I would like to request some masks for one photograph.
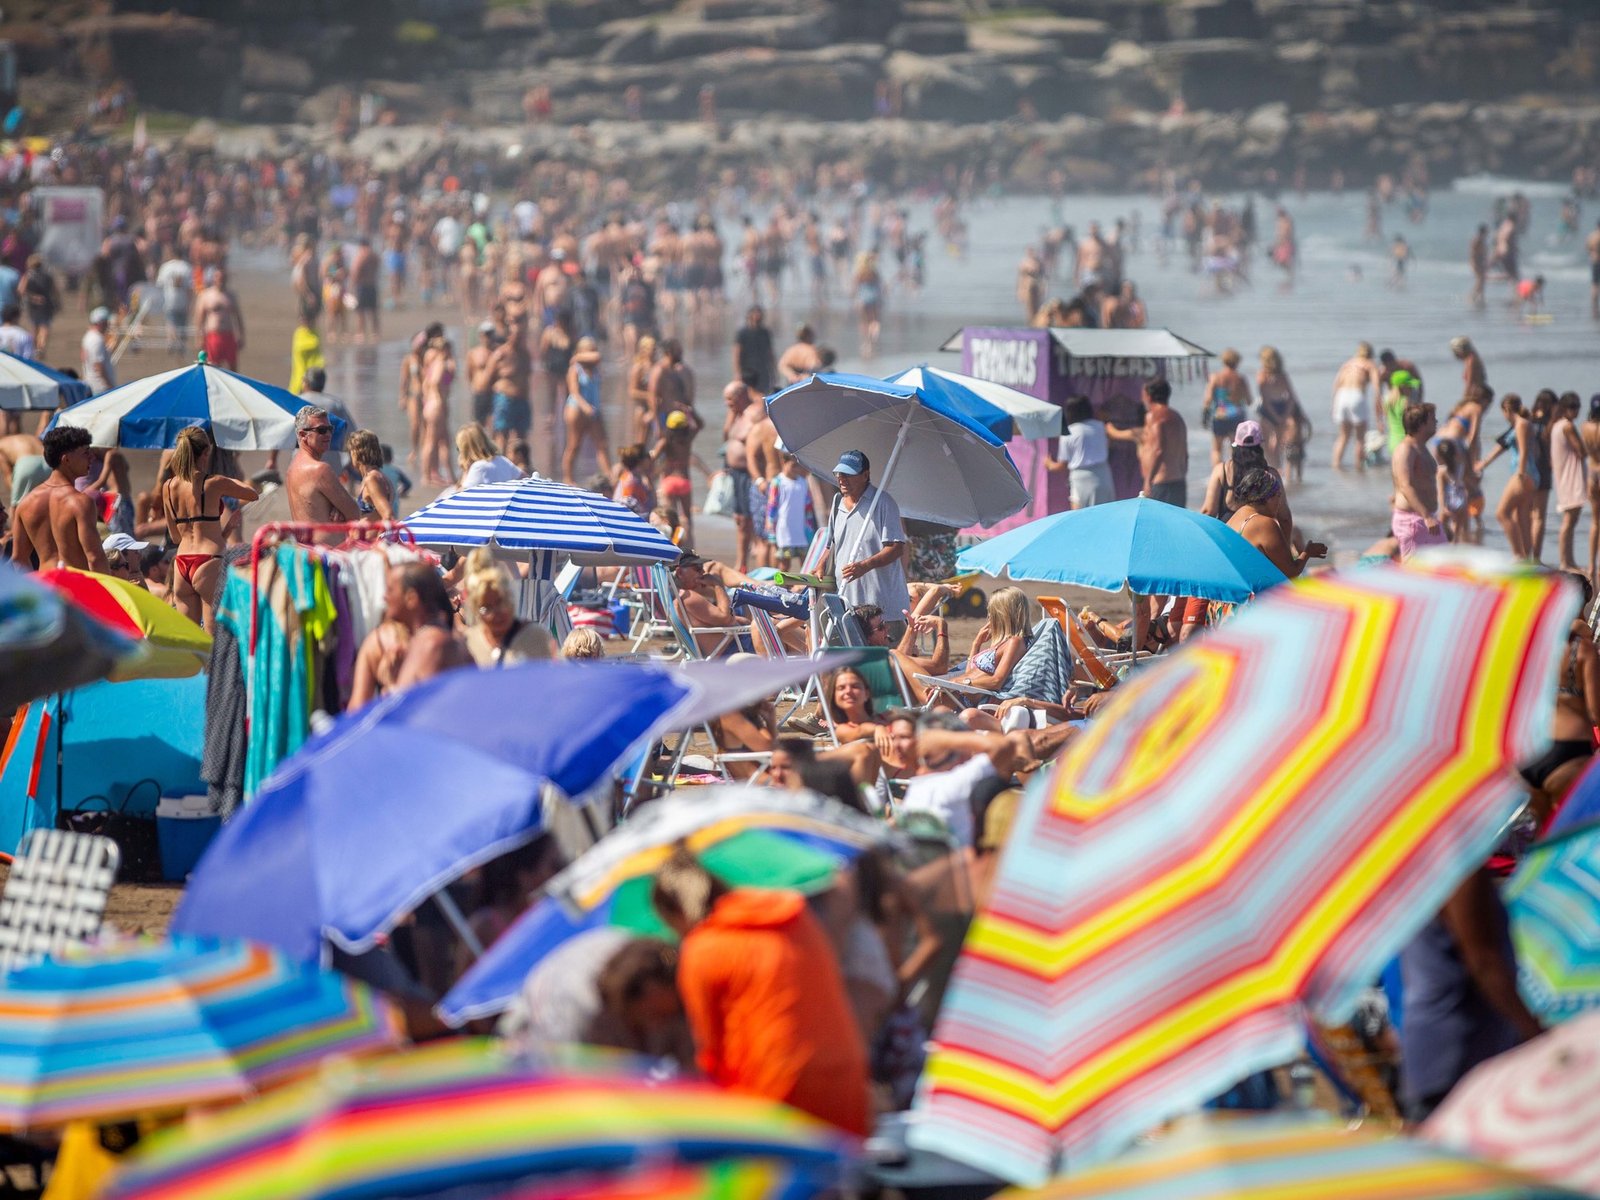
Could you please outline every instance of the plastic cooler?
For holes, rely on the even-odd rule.
[[[221,827],[222,817],[211,810],[207,797],[203,795],[176,797],[163,797],[157,806],[156,821],[163,878],[170,882],[183,882],[194,868],[210,841]]]

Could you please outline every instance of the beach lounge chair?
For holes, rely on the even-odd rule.
[[[666,658],[690,661],[720,657],[738,647],[738,629],[731,627],[693,627],[688,624],[679,601],[680,593],[670,568],[664,562],[651,565],[652,583],[662,599],[667,621],[676,644],[676,650],[668,653]],[[701,652],[697,638],[699,634],[716,635],[718,640],[709,654]]]
[[[889,708],[916,708],[917,704],[911,688],[893,651],[886,647],[863,647],[854,651],[858,656],[850,666],[860,674],[868,689],[874,711],[880,713]],[[826,689],[819,685],[817,692],[823,719],[831,739],[838,745],[835,721],[831,708],[831,698],[826,695]]]
[[[612,585],[611,597],[622,601],[631,611],[629,630],[633,637],[630,652],[639,653],[644,642],[657,638],[670,638],[674,636],[663,599],[654,585],[652,568],[644,565],[636,565],[626,569]]]
[[[943,692],[958,702],[971,706],[997,704],[1007,699],[1023,697],[1058,704],[1070,689],[1073,673],[1073,654],[1061,627],[1053,617],[1046,617],[1035,624],[1030,632],[1027,646],[1002,689],[992,690],[957,682],[949,676],[914,675],[914,679],[929,690],[931,703],[934,692]]]
[[[1132,655],[1109,652],[1101,648],[1089,637],[1077,617],[1061,597],[1041,596],[1036,599],[1042,610],[1059,623],[1078,662],[1082,668],[1082,678],[1099,690],[1109,689],[1120,680],[1116,667],[1132,660]]]
[[[0,900],[0,971],[31,964],[93,939],[100,931],[109,894],[120,864],[120,851],[115,841],[104,836],[52,829],[33,829],[26,834],[14,858]]]
[[[849,612],[842,598],[835,593],[825,593],[820,595],[814,609],[820,609],[821,645],[828,647],[860,647],[866,645],[865,635],[858,621]]]

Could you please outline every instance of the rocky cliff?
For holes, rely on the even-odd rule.
[[[870,158],[876,170],[906,178],[956,159],[983,161],[1020,183],[1063,165],[1076,181],[1127,182],[1167,166],[1214,177],[1342,168],[1354,178],[1419,157],[1441,175],[1488,170],[1559,176],[1600,153],[1600,4],[1592,0],[849,0],[236,0],[111,0],[110,10],[75,15],[71,0],[54,0],[30,20],[0,28],[22,47],[24,70],[125,78],[148,106],[234,121],[325,127],[355,87],[383,96],[395,124],[451,125],[494,142],[493,127],[523,127],[533,112],[530,89],[544,88],[549,110],[513,140],[524,147],[560,147],[589,162],[664,154],[651,169],[672,178],[757,155]],[[705,100],[714,102],[717,128],[695,128]]]

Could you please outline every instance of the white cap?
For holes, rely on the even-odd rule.
[[[116,532],[108,535],[102,543],[102,548],[107,554],[130,551],[142,551],[150,546],[149,542],[137,540],[130,535],[120,532]]]
[[[89,322],[91,325],[109,321],[111,317],[110,310],[104,306],[99,306],[92,310],[89,316]]]

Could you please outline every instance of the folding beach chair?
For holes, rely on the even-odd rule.
[[[1059,623],[1082,670],[1082,676],[1098,690],[1106,690],[1120,681],[1116,667],[1132,661],[1132,655],[1110,652],[1101,648],[1089,637],[1077,617],[1060,597],[1041,596],[1036,599],[1041,609]]]
[[[104,836],[50,829],[35,829],[26,834],[12,863],[0,901],[0,971],[28,965],[94,938],[101,928],[110,890],[120,865],[120,851],[115,841]]]
[[[629,630],[633,635],[631,651],[637,654],[645,642],[655,638],[672,638],[674,633],[666,612],[665,603],[653,583],[653,570],[650,566],[638,565],[627,568],[612,586],[612,598],[621,600],[631,611]]]
[[[693,627],[688,624],[679,601],[680,595],[675,579],[665,563],[656,563],[651,565],[652,581],[661,598],[669,627],[677,646],[676,653],[670,652],[666,657],[692,661],[719,657],[731,649],[736,649],[738,630],[730,627]],[[716,635],[719,639],[709,654],[701,652],[696,637],[700,634]]]
[[[820,611],[820,634],[822,647],[860,647],[866,645],[865,634],[856,618],[849,612],[841,596],[835,593],[822,593],[816,599],[813,610]]]
[[[1070,689],[1073,673],[1073,653],[1057,621],[1049,616],[1035,623],[1030,632],[1027,646],[1002,689],[992,690],[958,682],[947,676],[914,675],[914,679],[929,690],[931,704],[934,692],[942,692],[969,706],[997,705],[1005,700],[1024,697],[1058,704]]]
[[[874,711],[880,713],[889,708],[916,708],[916,700],[899,662],[889,647],[863,647],[854,651],[858,656],[851,666],[861,677],[867,687]],[[819,686],[817,693],[825,725],[837,745],[836,722],[831,710],[831,698],[826,695],[826,689]]]

